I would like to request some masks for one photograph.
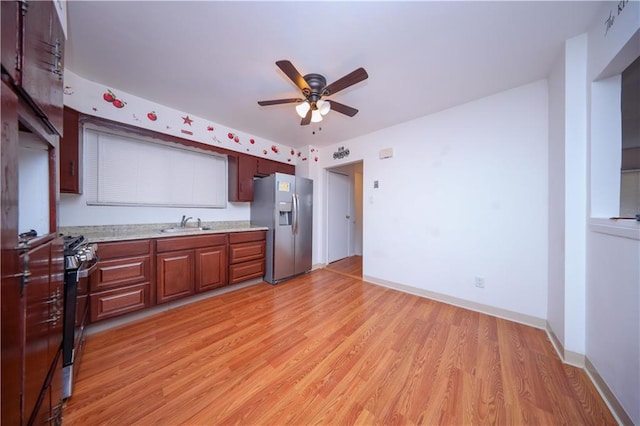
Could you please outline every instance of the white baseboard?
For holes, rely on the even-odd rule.
[[[546,324],[545,329],[549,338],[557,353],[560,358],[564,363],[580,368],[585,369],[585,355],[580,353],[566,350],[563,345],[557,337],[550,324],[547,321]]]
[[[369,276],[364,275],[363,280],[374,284],[411,294],[427,298],[463,308],[516,322],[536,328],[545,329],[546,320],[536,317],[487,305],[434,292]]]
[[[585,371],[611,411],[617,422],[621,425],[627,425],[631,426],[634,424],[631,418],[619,402],[611,390],[588,358],[585,357]]]

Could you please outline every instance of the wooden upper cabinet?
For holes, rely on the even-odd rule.
[[[15,83],[18,79],[19,75],[18,70],[18,14],[19,9],[17,1],[2,1],[0,14],[1,18],[1,59],[2,67],[8,74]]]
[[[23,7],[22,32],[22,50],[19,54],[20,75],[17,80],[20,89],[28,103],[32,104],[52,130],[61,135],[63,131],[63,82],[65,38],[55,8],[53,1],[27,1]]]
[[[257,158],[246,154],[228,155],[228,195],[229,201],[239,202],[242,201],[253,201],[253,181],[254,177],[257,173]]]
[[[242,201],[247,202],[253,201],[253,181],[255,177],[263,177],[277,172],[295,175],[295,166],[253,156],[244,154],[228,155],[228,195],[229,201],[236,202]]]
[[[262,158],[259,157],[257,167],[257,175],[262,177],[272,175],[270,174],[276,173],[295,174],[295,166],[275,161]]]
[[[80,185],[80,164],[79,131],[79,112],[64,106],[64,136],[60,138],[60,147],[59,151],[60,165],[59,175],[60,183],[60,193],[81,194]]]

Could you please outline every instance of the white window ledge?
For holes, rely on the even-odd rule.
[[[616,220],[605,218],[591,218],[589,221],[589,229],[594,232],[620,237],[640,240],[640,222],[633,220]]]

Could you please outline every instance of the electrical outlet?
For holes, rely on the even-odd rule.
[[[484,288],[485,286],[484,278],[480,277],[475,277],[475,286],[479,288]]]

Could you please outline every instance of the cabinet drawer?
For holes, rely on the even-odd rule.
[[[263,230],[259,231],[255,231],[241,232],[229,233],[229,243],[231,244],[247,242],[252,241],[262,241],[266,240],[266,231]]]
[[[249,242],[230,245],[229,254],[229,263],[234,264],[247,261],[256,260],[263,260],[265,256],[266,245],[266,241],[259,241],[255,242]]]
[[[171,251],[194,249],[213,246],[224,245],[227,243],[227,234],[213,234],[211,235],[191,236],[177,237],[161,238],[157,240],[156,250],[159,253]]]
[[[264,259],[235,264],[236,265],[230,265],[229,270],[229,283],[233,284],[248,280],[254,278],[260,278],[264,276]]]
[[[137,256],[148,254],[151,252],[151,240],[132,240],[128,241],[116,242],[98,243],[98,254],[101,260],[105,260],[124,257]]]
[[[115,290],[107,291],[89,295],[91,322],[98,321],[132,312],[146,308],[150,306],[150,283],[135,285]]]
[[[151,261],[150,256],[140,256],[131,258],[100,261],[96,270],[90,277],[90,292],[94,293],[101,291],[150,281]]]

